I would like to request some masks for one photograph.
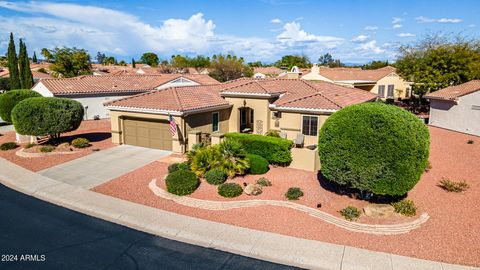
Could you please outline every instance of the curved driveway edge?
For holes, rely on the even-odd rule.
[[[221,250],[241,255],[283,264],[313,269],[334,269],[338,270],[355,269],[428,269],[449,270],[480,269],[471,267],[436,262],[345,246],[303,239],[229,225],[181,215],[111,197],[65,183],[59,182],[22,168],[0,157],[0,183],[13,189],[52,203],[89,215],[169,239]]]

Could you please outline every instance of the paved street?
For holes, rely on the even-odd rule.
[[[141,167],[170,154],[170,152],[161,150],[140,147],[127,145],[122,145],[97,152],[38,172],[42,175],[52,179],[88,189],[120,176],[128,172]]]
[[[0,184],[0,255],[17,255],[18,262],[0,262],[0,269],[131,269],[293,269],[293,268],[249,258],[220,251],[182,243],[158,237],[62,208],[14,191]],[[20,262],[21,255],[38,255],[37,260],[42,260],[42,254],[46,261],[26,262]]]

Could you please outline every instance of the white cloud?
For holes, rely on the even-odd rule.
[[[409,33],[400,33],[396,35],[399,37],[415,37],[415,34]]]
[[[360,44],[357,48],[357,49],[366,53],[380,54],[386,52],[384,51],[386,50],[382,49],[376,45],[376,40],[372,40],[372,41],[366,43]]]
[[[468,27],[473,28],[477,26],[474,24],[469,24]]]
[[[283,21],[278,18],[275,18],[271,20],[270,23],[277,24],[281,24],[282,22]]]
[[[397,24],[403,21],[403,19],[398,17],[393,17],[392,20],[392,24]]]
[[[420,23],[458,23],[462,22],[462,19],[456,18],[437,18],[439,19],[424,17],[425,16],[422,16],[415,18],[415,20]]]
[[[394,29],[402,28],[404,26],[401,24],[395,24],[391,27]]]
[[[276,37],[278,41],[289,46],[293,46],[298,45],[312,43],[318,43],[328,48],[332,48],[342,43],[344,39],[336,37],[330,36],[321,36],[308,33],[302,29],[300,23],[295,21],[291,21],[293,22],[286,23],[283,28],[284,31]]]
[[[376,26],[366,26],[364,29],[368,31],[374,31],[378,29],[378,27]]]
[[[361,34],[361,35],[358,36],[353,38],[353,39],[350,40],[353,42],[362,42],[366,41],[369,37],[369,36]]]

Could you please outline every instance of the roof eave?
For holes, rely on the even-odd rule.
[[[270,104],[269,107],[270,109],[280,111],[295,112],[306,113],[327,114],[331,114],[339,110],[335,109],[317,109],[309,108],[295,107],[291,107],[277,106],[273,104]]]
[[[256,97],[271,98],[278,97],[282,94],[280,93],[253,93],[235,92],[221,92],[220,95],[224,97]]]

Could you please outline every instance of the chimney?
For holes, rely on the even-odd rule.
[[[317,65],[315,62],[312,66],[311,70],[312,74],[319,74],[320,69],[318,65]]]
[[[293,66],[291,70],[292,71],[287,72],[287,78],[290,79],[299,79],[302,73],[298,67],[297,66]]]

